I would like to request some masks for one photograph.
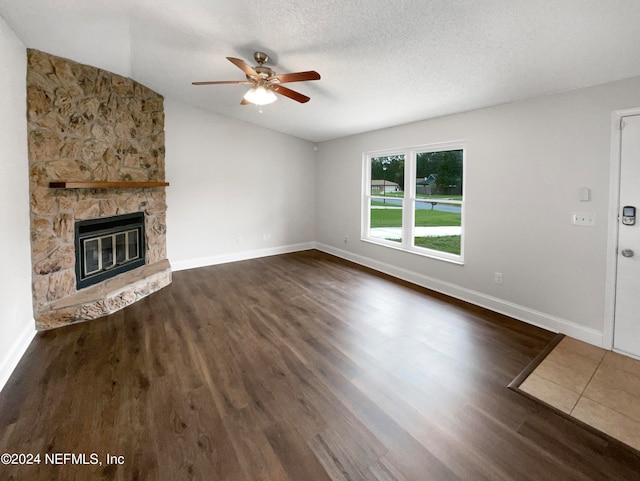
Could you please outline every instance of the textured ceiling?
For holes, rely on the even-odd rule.
[[[0,0],[0,14],[27,46],[129,76],[169,98],[316,142],[414,121],[469,110],[640,75],[640,1],[634,0],[268,0],[117,0],[94,2],[85,0]],[[228,56],[240,57],[253,65],[252,53],[258,49],[272,56],[270,66],[280,73],[317,69],[323,78],[319,81],[287,85],[311,97],[310,103],[300,104],[283,97],[259,113],[255,107],[239,105],[247,86],[191,86],[192,81],[243,79],[243,73],[224,58]]]

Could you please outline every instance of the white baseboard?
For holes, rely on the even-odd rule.
[[[262,249],[226,254],[215,256],[192,259],[181,261],[177,261],[171,260],[172,271],[177,271],[226,263],[252,259],[313,249],[316,247],[314,242],[305,243]]]
[[[601,347],[603,342],[603,332],[579,325],[571,321],[557,317],[479,292],[421,274],[401,268],[324,244],[316,243],[315,248],[322,251],[426,288],[470,303],[550,331],[562,333],[579,340]]]
[[[27,326],[19,336],[7,354],[0,361],[0,391],[2,390],[32,341],[36,333],[34,321],[32,324]]]
[[[311,242],[306,243],[262,249],[180,261],[171,261],[172,269],[176,271],[245,260],[312,249],[316,249],[373,269],[392,276],[435,291],[519,320],[553,332],[559,332],[579,340],[601,347],[603,343],[603,333],[580,325],[568,320],[560,318],[476,291],[373,259],[320,243]]]

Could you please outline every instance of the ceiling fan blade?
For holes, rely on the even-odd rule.
[[[242,80],[240,81],[208,81],[196,82],[192,82],[192,85],[214,85],[233,84],[251,84],[253,83],[247,80]]]
[[[250,66],[244,61],[241,59],[230,57],[226,57],[227,59],[243,71],[247,76],[252,77],[258,77],[258,73]]]
[[[295,82],[302,81],[319,80],[321,77],[319,73],[315,71],[306,71],[302,72],[283,74],[274,77],[281,83]]]
[[[248,101],[243,97],[240,103],[242,105],[248,105],[252,103]]]
[[[301,103],[305,103],[309,101],[311,97],[308,97],[298,92],[292,90],[288,88],[281,85],[276,84],[271,86],[271,90],[281,95],[285,96],[294,100]]]

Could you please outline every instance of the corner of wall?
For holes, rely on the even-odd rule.
[[[11,346],[9,350],[0,361],[0,393],[4,387],[34,338],[36,334],[34,324],[35,320],[31,319],[31,323],[25,323],[23,330],[18,335]]]
[[[0,389],[6,383],[35,335],[35,324],[32,314],[29,240],[30,236],[29,223],[28,159],[25,111],[26,75],[26,47],[0,16],[0,65],[3,73],[0,77],[0,89],[4,99],[0,106],[0,158],[2,174],[0,178],[0,224],[12,226],[3,233],[1,254],[5,274],[0,282]]]

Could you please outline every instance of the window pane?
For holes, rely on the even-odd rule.
[[[100,270],[99,259],[100,248],[99,247],[99,239],[93,239],[89,240],[83,240],[84,248],[84,277]]]
[[[463,186],[463,150],[454,150],[431,152],[422,152],[417,154],[416,159],[416,198],[436,198],[456,200],[462,200]]]
[[[370,211],[370,237],[381,239],[402,243],[402,227],[404,188],[404,169],[405,155],[399,155],[371,157],[371,177],[370,181],[371,195],[379,198],[371,198]]]
[[[371,158],[371,177],[370,181],[371,187],[371,195],[375,196],[396,197],[404,197],[404,155],[375,157]]]
[[[429,201],[421,201],[419,200],[415,202],[415,217],[414,246],[460,255],[461,251],[461,206],[456,204],[450,204],[443,202],[437,198],[433,198]]]
[[[138,230],[128,231],[128,259],[135,259],[139,257],[138,240]]]
[[[114,263],[113,248],[113,236],[105,236],[101,238],[102,262],[102,268],[105,269],[111,268]]]
[[[126,243],[126,233],[119,233],[115,235],[116,241],[115,245],[116,249],[116,263],[121,264],[127,260]]]
[[[375,198],[371,199],[370,212],[370,236],[374,238],[383,239],[401,243],[402,241],[402,199],[385,199]]]

